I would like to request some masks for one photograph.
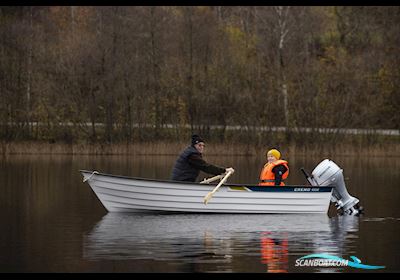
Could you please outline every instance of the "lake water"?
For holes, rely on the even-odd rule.
[[[0,160],[0,216],[2,233],[0,239],[0,272],[379,272],[400,272],[400,158],[340,157],[331,158],[343,169],[347,188],[350,194],[359,198],[366,211],[362,217],[337,216],[334,207],[330,208],[329,214],[316,215],[180,214],[123,214],[107,213],[87,183],[83,183],[79,170],[84,169],[121,175],[161,179],[168,179],[175,160],[174,156],[11,156]],[[228,180],[232,183],[256,183],[263,162],[261,158],[251,157],[215,157],[205,155],[206,161],[226,167],[233,166],[236,172]],[[296,260],[308,254],[331,254],[350,261],[353,255],[367,265],[386,266],[382,269],[370,270],[349,267],[322,267],[296,266]],[[289,157],[290,175],[286,184],[307,184],[299,169],[303,167],[310,172],[324,158]],[[199,178],[205,177],[204,172]]]

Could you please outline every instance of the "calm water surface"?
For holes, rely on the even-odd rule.
[[[331,208],[328,215],[168,214],[123,214],[107,213],[80,174],[79,169],[95,170],[106,173],[160,179],[168,179],[176,157],[170,156],[11,156],[0,160],[0,213],[2,233],[0,239],[0,272],[400,272],[400,158],[340,157],[331,158],[343,169],[349,193],[359,198],[366,211],[362,217],[336,216],[335,209]],[[228,180],[232,183],[256,183],[263,159],[254,157],[219,157],[205,156],[208,161],[219,165],[235,167],[236,173]],[[350,260],[350,256],[356,256],[364,264],[385,266],[384,270],[365,270],[348,267],[295,267],[297,258],[313,253],[327,253]],[[303,167],[310,172],[324,158],[288,158],[291,169],[287,184],[306,184],[305,179],[298,168]]]

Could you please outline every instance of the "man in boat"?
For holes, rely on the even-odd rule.
[[[177,160],[173,169],[171,179],[178,181],[186,181],[195,182],[200,172],[200,170],[206,173],[214,175],[218,175],[227,172],[233,168],[224,168],[213,165],[208,163],[202,158],[202,154],[204,150],[205,145],[204,141],[200,136],[196,135],[192,135],[191,145],[184,150],[179,156]]]
[[[289,169],[287,161],[281,159],[281,153],[276,149],[270,149],[266,154],[267,158],[267,162],[264,166],[260,174],[260,179],[259,186],[283,186],[285,185],[283,181],[288,177],[289,173]]]

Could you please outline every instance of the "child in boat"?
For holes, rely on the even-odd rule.
[[[264,166],[260,174],[260,179],[259,186],[283,186],[285,185],[283,181],[288,177],[289,173],[288,161],[281,159],[281,153],[276,149],[270,149],[266,154],[267,158],[267,162]]]

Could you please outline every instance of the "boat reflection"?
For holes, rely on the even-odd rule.
[[[161,260],[179,263],[208,263],[218,264],[218,271],[242,271],[247,269],[245,265],[238,265],[242,257],[255,259],[269,272],[313,271],[308,269],[294,267],[295,259],[308,254],[317,253],[325,253],[343,255],[353,244],[350,237],[349,244],[345,243],[352,231],[357,238],[358,226],[358,218],[353,216],[345,216],[330,218],[325,214],[297,215],[196,214],[156,214],[108,213],[84,236],[83,255],[84,259],[99,260],[136,260],[140,259]],[[325,268],[312,268],[322,272]],[[252,269],[261,270],[253,267]]]

